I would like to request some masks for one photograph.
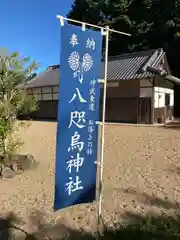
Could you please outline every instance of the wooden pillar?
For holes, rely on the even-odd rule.
[[[151,124],[154,124],[154,102],[155,98],[154,100],[154,94],[155,80],[155,76],[153,77],[152,86],[152,93],[151,106]]]
[[[137,108],[137,125],[139,122],[139,98],[138,96],[136,100]]]

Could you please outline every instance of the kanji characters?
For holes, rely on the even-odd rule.
[[[73,102],[76,97],[78,96],[80,102],[82,103],[86,103],[87,101],[82,97],[80,92],[78,88],[76,88],[77,95],[75,92],[72,98],[69,103]]]
[[[93,88],[95,87],[91,88],[89,92],[91,96],[92,95],[95,95],[95,88]]]
[[[94,95],[90,95],[90,102],[93,103],[95,102],[95,98]]]
[[[75,112],[71,112],[70,123],[68,128],[70,128],[72,125],[73,124],[77,126],[79,128],[83,128],[85,127],[84,123],[86,122],[85,117],[85,112],[83,111],[79,112],[77,111],[73,111]],[[81,124],[82,123],[84,124]]]
[[[69,125],[68,127],[71,135],[70,140],[67,151],[68,151],[68,155],[66,159],[66,170],[68,173],[68,180],[65,184],[65,189],[69,197],[73,192],[78,191],[83,189],[83,183],[81,177],[80,171],[85,161],[85,156],[93,154],[93,133],[95,130],[95,120],[89,120],[88,123],[86,121],[91,115],[90,111],[95,111],[95,107],[96,97],[95,99],[96,92],[95,85],[98,81],[96,79],[92,79],[89,83],[91,85],[89,91],[87,86],[87,91],[82,92],[81,86],[87,83],[84,83],[84,77],[87,72],[90,72],[92,68],[94,68],[95,59],[93,59],[92,51],[96,50],[96,42],[94,37],[88,37],[85,42],[86,52],[82,53],[77,45],[80,43],[79,38],[74,32],[69,40],[69,44],[71,44],[71,52],[69,53],[68,60],[69,69],[71,69],[74,78],[79,80],[78,84],[73,90],[72,94],[68,100],[74,109],[70,113]],[[85,131],[88,132],[86,143],[83,137],[81,140],[81,136],[85,137],[84,136]],[[86,113],[84,110],[86,105],[87,109],[89,103],[89,110],[91,110]],[[88,99],[85,99],[85,93],[89,94]],[[81,104],[77,105],[75,101],[79,101]],[[79,130],[84,128],[84,130]],[[72,133],[73,129],[75,131]],[[72,104],[73,101],[75,104]],[[78,109],[75,107],[79,107]]]
[[[93,102],[89,104],[89,110],[94,111],[95,111],[95,104]]]
[[[74,34],[71,36],[70,43],[73,47],[78,44],[78,39],[76,34]]]
[[[88,125],[88,144],[87,155],[92,155],[93,153],[93,145],[92,138],[93,138],[92,134],[94,130],[94,124],[93,120],[89,120]]]
[[[89,110],[91,111],[95,111],[95,88],[96,80],[94,79],[92,79],[90,83],[90,84],[92,87],[89,91],[90,97]]]
[[[93,78],[90,83],[93,87],[95,86],[96,82],[95,78],[94,80]]]
[[[77,155],[75,159],[72,155],[71,158],[68,162],[67,160],[67,169],[69,172],[70,174],[72,170],[74,168],[75,168],[77,173],[78,171],[79,173],[79,168],[82,167],[84,160],[84,158],[82,157],[80,157],[80,153],[77,153]]]
[[[80,141],[80,134],[78,134],[77,130],[71,138],[71,146],[68,148],[68,152],[71,150],[77,149],[81,152],[82,151],[84,146],[84,142]]]
[[[91,48],[89,49],[93,48],[91,49],[95,50],[96,44],[95,40],[92,38],[90,39],[89,37],[86,42],[86,48]]]
[[[83,189],[82,182],[79,177],[80,176],[76,176],[75,180],[74,182],[72,177],[69,177],[69,182],[66,183],[66,190],[68,193],[68,195],[71,195],[71,193],[76,191],[81,190]]]

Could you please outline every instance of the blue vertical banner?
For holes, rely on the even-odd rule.
[[[98,134],[99,108],[100,86],[98,82],[100,74],[101,62],[102,40],[101,32],[87,29],[84,32],[81,27],[68,24],[65,24],[61,29],[61,52],[60,75],[59,97],[58,110],[58,124],[57,129],[56,152],[55,190],[54,209],[56,210],[77,204],[86,203],[91,202],[95,200],[96,188],[97,155],[98,147]]]

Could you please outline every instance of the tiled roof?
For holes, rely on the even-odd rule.
[[[151,50],[147,51],[144,51],[127,54],[123,54],[115,57],[110,57],[108,63],[108,80],[118,81],[119,80],[123,80],[140,79],[144,78],[151,77],[153,74],[147,71],[146,66],[150,66],[156,67],[158,64],[160,62],[155,60],[162,59],[164,52],[161,50]],[[101,74],[101,78],[104,78],[104,62],[103,64]],[[144,66],[146,68],[143,70]],[[156,64],[152,64],[155,63],[156,61]]]
[[[26,86],[27,88],[40,87],[51,86],[55,86],[59,85],[60,69],[61,68],[57,68],[55,69],[51,69],[44,72],[38,75],[27,83]]]
[[[108,64],[108,81],[130,80],[131,79],[140,79],[150,77],[154,75],[152,73],[148,71],[148,66],[157,67],[159,63],[162,59],[165,54],[162,49],[157,49],[159,50],[151,50],[132,53],[128,54],[124,54],[117,56],[113,57],[109,57]],[[40,74],[31,80],[30,80],[26,86],[26,87],[30,88],[35,87],[50,86],[54,86],[59,84],[60,73],[60,69],[56,67],[55,69],[51,68],[50,68],[46,71]],[[104,63],[102,63],[101,76],[102,80],[104,77]]]

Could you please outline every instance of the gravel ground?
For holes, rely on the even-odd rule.
[[[127,211],[138,213],[145,213],[151,211],[157,213],[167,212],[172,213],[173,209],[178,207],[180,200],[180,129],[166,129],[162,127],[151,127],[108,125],[105,132],[105,152],[104,175],[103,204],[103,217],[105,222],[110,223],[119,221],[120,217]],[[30,127],[20,132],[25,142],[22,152],[27,153],[31,153],[39,163],[38,167],[12,179],[1,180],[0,195],[0,212],[1,216],[5,216],[8,212],[12,211],[23,220],[20,224],[25,230],[30,231],[36,230],[32,220],[33,213],[37,211],[43,212],[44,216],[40,216],[48,223],[56,224],[61,223],[73,228],[85,228],[88,232],[95,224],[96,211],[95,204],[83,205],[66,209],[53,213],[52,207],[53,205],[54,179],[56,124],[55,122],[36,122],[31,122]],[[31,217],[31,225],[29,222]]]

